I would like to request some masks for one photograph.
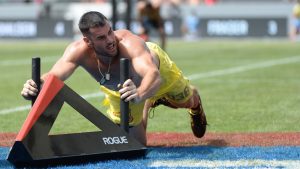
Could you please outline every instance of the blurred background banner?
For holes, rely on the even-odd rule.
[[[62,38],[73,38],[74,34],[73,33],[73,21],[67,20],[60,20],[45,19],[41,20],[0,20],[0,38],[18,39],[39,38],[53,38],[57,39]]]
[[[163,20],[166,37],[170,37],[190,39],[213,38],[285,38],[289,38],[290,31],[293,26],[293,10],[296,0],[198,0],[149,0],[155,8],[159,8],[160,14]],[[86,12],[93,10],[101,12],[111,20],[115,29],[131,29],[134,33],[139,34],[141,29],[141,24],[139,20],[138,4],[142,0],[49,0],[0,0],[0,38],[11,38],[15,39],[34,38],[59,38],[74,39],[81,37],[78,27],[78,22],[81,15]],[[158,37],[159,33],[155,30],[150,32],[151,37]]]
[[[270,38],[274,37],[278,38],[279,37],[287,37],[287,18],[277,18],[272,18],[202,18],[200,26],[200,35],[203,37],[255,37],[257,38],[262,37],[266,37]]]

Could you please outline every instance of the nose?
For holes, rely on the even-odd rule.
[[[112,35],[108,36],[107,37],[106,42],[109,43],[113,43],[114,41],[114,36]]]

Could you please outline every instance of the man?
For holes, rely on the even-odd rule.
[[[295,5],[294,6],[292,10],[293,17],[292,19],[292,23],[290,33],[290,38],[292,41],[296,41],[297,39],[297,35],[299,34],[300,30],[300,0],[297,0]]]
[[[162,104],[175,108],[186,108],[190,109],[189,113],[191,116],[191,124],[193,132],[196,137],[202,137],[205,133],[207,123],[206,119],[197,90],[189,84],[188,80],[184,78],[181,72],[173,62],[169,58],[166,53],[155,44],[151,43],[146,43],[139,37],[126,30],[121,30],[113,31],[107,19],[101,13],[92,11],[84,14],[81,18],[79,23],[79,27],[83,35],[83,39],[71,43],[66,49],[63,55],[55,64],[50,71],[41,77],[41,82],[46,79],[47,74],[52,74],[65,81],[74,71],[79,66],[83,67],[95,80],[99,82],[102,90],[106,94],[105,101],[108,107],[107,112],[112,121],[118,125],[120,122],[120,97],[130,103],[130,128],[129,133],[142,143],[146,145],[146,138],[147,116],[150,108]],[[120,73],[119,75],[120,58],[127,58],[131,61],[130,70],[130,78],[120,85],[119,82]],[[28,80],[24,85],[21,95],[26,99],[29,99],[37,94],[36,84],[32,80]]]
[[[150,40],[149,39],[149,34],[152,28],[158,31],[160,37],[162,50],[163,49],[165,49],[166,37],[164,27],[164,22],[160,14],[160,8],[161,2],[156,0],[157,1],[152,2],[153,0],[150,1],[146,0],[142,0],[137,3],[138,15],[138,20],[141,24],[141,26],[140,37],[141,37],[146,41]]]

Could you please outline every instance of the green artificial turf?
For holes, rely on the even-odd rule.
[[[191,78],[191,83],[199,89],[209,124],[208,131],[213,132],[262,132],[285,131],[300,131],[299,123],[300,119],[300,59],[286,63],[282,63],[282,59],[288,59],[300,57],[299,44],[281,40],[206,40],[195,42],[188,42],[169,39],[167,49],[170,56],[182,70],[187,77],[191,77],[200,75],[203,77]],[[48,71],[54,63],[63,53],[64,49],[69,42],[65,41],[26,41],[16,42],[12,41],[6,42],[2,41],[0,45],[0,95],[0,132],[18,132],[30,110],[17,111],[9,113],[2,113],[9,109],[13,109],[31,104],[20,96],[20,92],[24,83],[31,75],[31,58],[38,56],[42,58],[42,72]],[[149,120],[148,131],[173,132],[191,132],[189,124],[189,116],[186,109],[179,109],[175,110],[161,106],[154,109],[154,117]],[[51,133],[58,133],[99,130],[65,104],[53,127]],[[99,85],[80,67],[66,83],[70,87],[82,96],[100,92]],[[225,73],[228,69],[237,68],[244,68],[248,65],[264,64],[271,61],[278,63],[270,66],[265,65],[247,70]],[[104,112],[102,104],[103,95],[98,97],[88,97],[87,101]],[[222,74],[207,75],[217,71]]]

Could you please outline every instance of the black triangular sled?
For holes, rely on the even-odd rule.
[[[75,92],[57,78],[55,76],[49,75],[39,95],[21,129],[8,155],[7,160],[15,166],[18,167],[39,167],[74,164],[79,164],[89,162],[93,162],[111,159],[126,159],[139,158],[146,155],[147,148],[114,123]],[[64,102],[65,102],[71,106],[78,112],[102,131],[54,135],[48,135],[53,124]],[[74,125],[76,125],[76,121],[74,121]]]

